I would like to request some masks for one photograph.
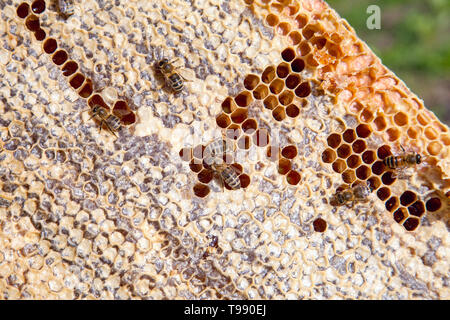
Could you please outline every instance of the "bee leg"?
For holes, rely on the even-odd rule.
[[[181,58],[177,57],[175,58],[168,63],[173,64],[175,62],[181,60],[179,59]]]
[[[182,79],[186,82],[191,82],[193,81],[185,78],[185,77],[180,74],[179,74]]]
[[[105,123],[109,131],[113,134],[114,134],[115,137],[116,135],[116,139],[118,137],[115,133],[111,128],[107,122],[105,120]]]

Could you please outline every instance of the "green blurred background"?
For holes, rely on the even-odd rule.
[[[411,90],[424,100],[426,107],[430,109],[446,124],[450,126],[450,0],[326,0],[341,16],[346,19],[355,30],[360,38],[365,41],[382,60],[383,64],[393,71],[398,77],[402,79]],[[371,15],[366,12],[368,6],[373,4],[380,7],[381,15],[381,29],[367,29],[366,20]]]

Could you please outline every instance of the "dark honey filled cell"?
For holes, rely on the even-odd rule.
[[[19,17],[23,19],[27,17],[29,13],[29,9],[30,9],[28,4],[26,3],[21,3],[18,7],[16,12]]]
[[[243,172],[243,168],[242,165],[241,165],[238,163],[234,163],[230,165],[234,168],[234,169],[237,174],[241,174]]]
[[[35,15],[30,15],[26,20],[25,24],[27,28],[31,31],[36,31],[40,29],[40,25],[39,18]]]
[[[287,174],[291,169],[291,161],[287,159],[283,158],[281,158],[279,159],[278,168],[278,172],[283,175]]]
[[[333,133],[335,134],[331,134],[327,139],[327,142],[330,147],[335,149],[336,148],[340,145],[341,141],[341,136],[339,134]]]
[[[385,206],[388,211],[392,212],[398,207],[399,203],[398,198],[394,196],[393,195],[390,199],[385,202]]]
[[[348,143],[352,143],[356,138],[356,135],[354,130],[352,129],[347,129],[343,134],[343,140]]]
[[[259,147],[265,147],[269,142],[269,134],[267,130],[265,129],[258,129],[253,136],[253,142]]]
[[[366,144],[364,140],[358,139],[353,143],[352,148],[355,153],[362,153],[366,148]]]
[[[104,102],[103,98],[98,94],[93,95],[88,101],[88,104],[91,108],[95,106],[95,105],[99,105],[102,107],[107,109],[108,110],[110,109],[108,105]]]
[[[370,168],[364,165],[362,165],[356,169],[356,175],[360,180],[364,180],[368,178],[370,174]]]
[[[276,27],[278,33],[284,36],[288,34],[290,32],[291,28],[289,23],[284,22],[279,24],[278,23],[277,29]]]
[[[201,145],[198,145],[193,148],[193,154],[194,158],[199,159],[203,159],[204,155],[205,146]],[[201,163],[199,160],[197,163]]]
[[[385,118],[382,116],[378,116],[373,122],[377,131],[381,131],[385,129],[387,125],[386,122]]]
[[[396,179],[394,176],[394,173],[391,171],[386,171],[382,176],[382,178],[381,178],[384,185],[390,185],[394,183]]]
[[[57,43],[55,39],[51,38],[50,38],[46,40],[45,39],[43,46],[44,50],[47,54],[51,54],[56,51],[57,47]]]
[[[189,166],[192,171],[197,173],[201,171],[203,169],[203,165],[201,163],[197,163],[198,161],[199,160],[195,161],[195,159],[192,159],[190,162]]]
[[[263,72],[261,77],[262,81],[268,84],[275,78],[275,68],[272,66],[268,66]]]
[[[299,76],[295,74],[292,74],[288,76],[285,81],[286,87],[290,89],[293,89],[297,87],[301,80],[300,76]]]
[[[231,119],[234,123],[239,124],[246,120],[247,118],[247,114],[248,116],[247,109],[245,109],[237,108],[231,115]]]
[[[273,118],[278,121],[283,121],[281,120],[285,119],[286,115],[284,107],[278,106],[280,107],[275,108],[272,112]]]
[[[83,83],[85,79],[84,75],[78,73],[74,75],[69,82],[71,86],[75,89],[78,89]]]
[[[393,128],[386,130],[386,133],[388,140],[392,142],[398,140],[400,136],[400,131],[394,128]]]
[[[184,161],[190,161],[192,158],[192,148],[191,148],[185,147],[187,148],[182,148],[179,152],[179,154],[180,158]]]
[[[32,4],[32,11],[37,14],[39,14],[45,11],[46,5],[44,0],[35,0]]]
[[[408,190],[404,192],[403,193],[400,197],[400,202],[403,206],[407,206],[414,202],[417,198],[417,195],[413,192]]]
[[[247,119],[241,126],[243,131],[248,134],[251,134],[255,132],[257,128],[257,123],[255,119],[249,118],[251,119]]]
[[[305,41],[302,41],[299,45],[298,47],[299,55],[304,56],[308,55],[311,51],[311,46],[310,48],[309,42]]]
[[[387,199],[390,195],[391,194],[390,189],[386,187],[382,187],[377,191],[377,195],[379,199],[383,201]]]
[[[205,184],[208,184],[213,178],[213,173],[212,171],[207,169],[204,169],[198,173],[198,177],[197,175],[199,181]]]
[[[293,100],[294,96],[292,92],[288,90],[285,90],[284,92],[280,94],[278,98],[279,102],[283,105],[287,105],[291,103]]]
[[[296,95],[303,98],[309,96],[310,92],[311,94],[311,89],[309,83],[307,82],[303,82],[305,83],[301,83],[295,90],[295,95]]]
[[[396,222],[398,223],[402,223],[408,216],[408,215],[405,208],[401,207],[402,208],[398,208],[393,214],[393,217]]]
[[[298,58],[291,63],[291,68],[293,72],[299,72],[303,71],[305,67],[305,63],[302,59]]]
[[[208,195],[210,191],[209,187],[203,184],[196,184],[193,188],[194,194],[197,196],[202,198]]]
[[[421,217],[425,212],[425,206],[423,202],[419,200],[418,200],[408,207],[409,214],[414,216]]]
[[[292,104],[286,108],[286,113],[289,117],[294,118],[298,116],[300,112],[300,110],[296,105]]]
[[[401,112],[399,112],[394,116],[394,120],[395,124],[399,126],[403,126],[407,124],[408,122],[408,117],[405,113]]]
[[[279,79],[275,79],[270,85],[270,91],[274,94],[278,94],[282,91],[284,87],[284,83],[283,81]]]
[[[79,92],[80,97],[84,98],[88,98],[93,92],[93,87],[92,82],[89,78],[88,80],[90,81],[86,81],[86,83]]]
[[[351,153],[351,149],[349,145],[343,144],[345,145],[341,145],[337,150],[337,153],[340,158],[346,159]]]
[[[130,111],[129,113],[122,116],[121,119],[121,123],[124,125],[130,125],[136,122],[136,116],[134,112]]]
[[[372,191],[376,190],[380,187],[381,183],[380,179],[377,177],[370,177],[367,181],[367,183]]]
[[[253,95],[255,99],[260,100],[264,99],[268,95],[269,91],[266,85],[261,84],[253,91]]]
[[[302,28],[306,25],[308,21],[308,17],[307,16],[303,14],[299,14],[295,19],[295,21],[297,28],[301,29]]]
[[[376,161],[372,166],[372,172],[377,175],[381,175],[385,170],[385,167],[382,161]]]
[[[287,181],[290,185],[296,185],[300,182],[301,178],[300,174],[297,171],[291,170],[287,175],[286,177]]]
[[[253,74],[248,74],[244,80],[244,86],[246,89],[251,91],[252,90],[257,86],[260,80],[259,76]]]
[[[302,37],[300,33],[296,31],[293,31],[288,35],[290,42],[292,45],[296,45],[300,43],[302,39]]]
[[[295,146],[291,145],[283,148],[281,153],[282,155],[283,156],[288,159],[294,159],[297,154],[297,148]]]
[[[277,68],[276,73],[279,78],[283,78],[287,77],[290,72],[289,65],[290,64],[284,63],[280,63]]]
[[[320,218],[317,218],[313,223],[314,230],[317,232],[325,232],[327,228],[327,225],[326,221]]]
[[[277,147],[270,145],[269,145],[266,150],[266,155],[269,160],[274,161],[278,160],[279,156],[279,149]]]
[[[236,140],[241,136],[242,132],[240,125],[236,124],[230,124],[228,128],[226,130],[226,136],[230,139]]]
[[[335,172],[339,173],[343,172],[346,168],[346,164],[343,160],[339,159],[338,159],[333,163],[332,167]]]
[[[322,154],[322,161],[326,163],[332,163],[336,158],[336,152],[335,154],[334,150],[327,148]]]
[[[115,102],[113,109],[114,114],[115,114],[120,117],[130,112],[130,109],[127,102],[122,100],[119,100]]]
[[[361,162],[360,157],[356,155],[351,155],[347,160],[347,166],[354,169],[355,168],[359,166]]]
[[[360,119],[364,122],[371,122],[374,118],[373,114],[370,110],[366,109],[365,109],[361,112]]]
[[[251,99],[251,94],[248,92],[242,92],[235,97],[235,101],[238,106],[242,107],[246,107],[250,104],[252,97]]]
[[[323,48],[326,44],[327,43],[327,39],[323,37],[314,37],[311,39],[311,43],[319,50]]]
[[[250,148],[251,142],[250,137],[246,135],[245,135],[238,140],[237,144],[238,148],[247,150],[248,149]]]
[[[269,26],[273,27],[277,25],[279,21],[278,17],[277,16],[273,14],[269,14],[266,18],[266,22],[267,22]]]
[[[426,209],[431,212],[432,212],[436,211],[440,209],[442,204],[440,199],[436,197],[429,199],[426,203]]]
[[[66,77],[71,75],[76,72],[78,68],[78,64],[76,62],[72,61],[67,61],[62,68],[63,75],[66,76]]]
[[[404,228],[408,231],[412,231],[416,230],[420,223],[420,221],[418,218],[414,217],[409,217],[403,224]]]
[[[281,55],[284,61],[288,62],[292,61],[295,57],[295,52],[293,48],[286,48],[286,49],[282,51]]]
[[[62,65],[68,59],[68,55],[66,51],[64,50],[58,50],[52,57],[52,61],[57,65]]]
[[[377,151],[378,158],[382,159],[382,160],[387,157],[391,155],[392,155],[391,148],[388,146],[386,145],[382,145],[384,146],[379,147]]]
[[[362,154],[362,158],[363,162],[367,164],[371,164],[375,161],[376,157],[376,156],[375,152],[371,150],[367,150]]]
[[[236,108],[234,102],[231,97],[227,97],[222,103],[222,108],[223,112],[229,114],[233,112]]]
[[[239,177],[240,182],[241,184],[241,188],[247,188],[249,186],[250,182],[250,177],[246,174],[241,174]]]
[[[342,177],[344,181],[344,182],[349,184],[354,182],[356,179],[355,172],[352,170],[347,170],[342,173]]]
[[[34,32],[35,37],[37,41],[43,41],[46,37],[46,33],[43,29],[39,28],[38,30]]]
[[[227,128],[231,123],[230,117],[225,114],[219,114],[221,115],[217,116],[216,121],[217,125],[221,128]]]
[[[369,137],[372,131],[369,125],[365,124],[361,124],[357,126],[356,130],[356,134],[361,138],[365,138]]]

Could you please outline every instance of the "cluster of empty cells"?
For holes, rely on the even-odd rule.
[[[35,0],[30,7],[28,3],[21,3],[18,7],[16,12],[19,17],[25,20],[25,24],[28,30],[34,33],[36,40],[43,43],[43,51],[50,56],[54,64],[60,67],[63,75],[68,78],[70,86],[76,91],[80,97],[88,100],[88,104],[91,108],[95,105],[99,105],[107,110],[111,110],[110,106],[105,102],[100,94],[94,92],[93,84],[92,80],[86,77],[80,72],[78,63],[69,59],[68,53],[63,49],[58,49],[57,41],[53,38],[47,36],[46,32],[41,28],[39,18],[37,15],[41,14],[45,11],[46,7],[45,1],[41,0]],[[135,113],[131,110],[127,102],[123,100],[118,100],[113,103],[112,113],[118,117],[123,125],[130,125],[136,122],[136,118]]]
[[[441,206],[441,200],[435,196],[431,198],[424,203],[415,192],[408,190],[404,191],[400,197],[391,194],[391,187],[396,180],[398,175],[395,171],[397,169],[390,169],[383,164],[383,159],[392,155],[390,146],[386,145],[382,145],[376,150],[369,149],[365,140],[372,134],[372,130],[369,124],[360,124],[354,129],[349,128],[342,133],[333,133],[328,136],[327,141],[328,147],[322,152],[322,160],[326,163],[331,164],[334,171],[341,174],[344,182],[352,187],[364,181],[368,184],[371,189],[381,201],[385,201],[385,206],[388,211],[392,213],[395,221],[403,226],[408,231],[413,231],[419,226],[421,217],[425,214],[425,211],[433,212],[439,210]]]

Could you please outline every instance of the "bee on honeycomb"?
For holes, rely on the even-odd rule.
[[[339,205],[343,205],[347,203],[358,201],[362,201],[364,202],[368,200],[368,196],[370,195],[371,191],[370,187],[367,185],[368,184],[364,182],[357,185],[352,188],[343,190],[343,191],[336,193],[335,197]]]
[[[183,81],[190,81],[186,79],[176,71],[176,67],[174,67],[173,63],[178,60],[180,60],[178,58],[171,61],[165,58],[163,58],[156,63],[156,68],[164,77],[166,81],[174,91],[176,93],[181,92],[184,87],[184,85]]]

